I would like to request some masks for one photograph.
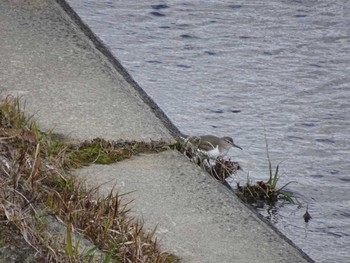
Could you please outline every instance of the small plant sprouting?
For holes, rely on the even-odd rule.
[[[280,163],[273,169],[269,154],[267,140],[265,134],[266,150],[269,167],[269,178],[266,182],[262,181],[257,181],[256,184],[252,184],[248,178],[246,185],[242,186],[237,185],[237,194],[241,199],[250,204],[259,207],[264,203],[268,204],[269,206],[273,206],[280,200],[290,203],[295,204],[293,193],[284,189],[291,183],[296,181],[289,182],[280,188],[278,188],[277,184],[280,177],[279,173]]]

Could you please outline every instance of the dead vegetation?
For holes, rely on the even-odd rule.
[[[167,147],[165,142],[150,142],[107,141],[98,138],[94,140],[81,143],[71,143],[49,132],[45,133],[41,132],[33,118],[25,116],[19,98],[7,97],[0,104],[0,259],[7,262],[177,262],[178,258],[160,250],[157,242],[153,236],[154,232],[144,233],[142,220],[130,217],[128,204],[123,203],[123,197],[113,191],[107,196],[101,197],[98,193],[98,187],[89,190],[82,180],[69,174],[72,168],[76,168],[93,163],[108,163],[120,161],[133,155],[144,152],[156,152],[165,150]],[[62,239],[53,229],[55,224],[64,228]],[[82,247],[83,240],[87,240],[93,245],[89,248]]]

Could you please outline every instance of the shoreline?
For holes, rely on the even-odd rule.
[[[104,55],[117,71],[121,73],[125,78],[139,93],[143,99],[146,104],[150,106],[155,115],[160,119],[170,132],[175,139],[178,139],[185,136],[173,123],[170,119],[164,112],[152,99],[132,77],[119,61],[113,54],[112,52],[103,42],[89,27],[74,10],[65,0],[55,0],[67,13],[70,17],[79,27],[93,43],[97,50],[98,50]],[[297,249],[298,249],[300,253],[313,262],[313,260],[300,248],[291,240],[288,238],[269,221],[254,208],[250,205],[239,199],[241,202],[265,223],[274,230],[277,234],[291,245]],[[233,194],[236,195],[233,190],[232,191]]]
[[[59,134],[68,134],[81,141],[94,138],[152,140],[177,138],[182,134],[164,113],[132,78],[108,49],[88,28],[73,11],[66,13],[61,10],[62,3],[68,4],[62,0],[42,2],[35,3],[43,8],[38,10],[29,0],[25,9],[6,8],[15,3],[1,3],[0,17],[4,24],[0,29],[5,40],[0,56],[4,57],[2,62],[8,69],[1,96],[15,91],[27,101],[30,114],[34,112],[46,131],[54,125]],[[156,234],[162,241],[162,246],[187,262],[229,262],[233,260],[239,262],[313,262],[310,258],[259,214],[176,151],[139,156],[129,160],[106,166],[92,165],[80,172],[86,175],[93,174],[91,180],[96,182],[97,175],[99,184],[113,182],[118,184],[122,192],[132,192],[136,213],[145,219],[146,228],[159,224]],[[17,74],[18,66],[12,62],[17,60],[24,62],[25,74]],[[20,24],[21,19],[29,22],[31,29],[27,29],[25,23]],[[21,50],[17,51],[15,43],[22,43]],[[9,32],[5,26],[13,25]],[[82,33],[72,29],[77,27]]]

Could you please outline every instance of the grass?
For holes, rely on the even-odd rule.
[[[168,253],[161,251],[157,242],[154,238],[154,231],[146,233],[143,229],[143,221],[129,216],[130,208],[123,201],[123,196],[112,190],[107,196],[101,197],[98,193],[98,187],[92,188],[87,188],[84,181],[70,174],[73,168],[77,168],[94,163],[107,164],[123,160],[137,154],[145,152],[157,152],[165,150],[167,146],[165,142],[108,141],[98,138],[80,143],[72,143],[50,132],[46,133],[41,132],[32,117],[25,117],[19,98],[8,97],[0,103],[0,256],[6,261],[14,258],[19,262],[160,262],[177,262],[178,258]],[[88,240],[92,246],[82,246]]]
[[[267,140],[265,136],[266,148],[266,152],[268,161],[269,169],[269,176],[267,181],[258,181],[253,185],[248,178],[247,183],[243,186],[237,185],[237,189],[236,193],[242,200],[252,205],[257,207],[261,207],[265,204],[270,206],[274,206],[280,201],[295,204],[295,199],[292,192],[284,190],[291,182],[289,182],[283,186],[279,188],[277,184],[279,180],[280,176],[279,172],[280,168],[280,163],[276,165],[275,169],[273,169],[269,154]]]

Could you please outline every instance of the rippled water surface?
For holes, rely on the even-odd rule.
[[[350,262],[350,111],[350,2],[330,0],[268,1],[186,1],[182,0],[162,1],[92,0],[80,1],[70,0],[71,4],[83,19],[114,53],[144,90],[153,98],[180,130],[187,134],[204,134],[231,135],[244,151],[232,150],[231,154],[245,168],[239,178],[245,179],[248,173],[251,179],[266,179],[268,172],[264,134],[268,140],[270,156],[274,164],[281,162],[282,175],[280,184],[295,180],[299,183],[289,185],[289,189],[296,193],[304,208],[288,206],[268,215],[280,230],[317,262]],[[308,224],[304,223],[302,216],[307,202],[312,219]]]

